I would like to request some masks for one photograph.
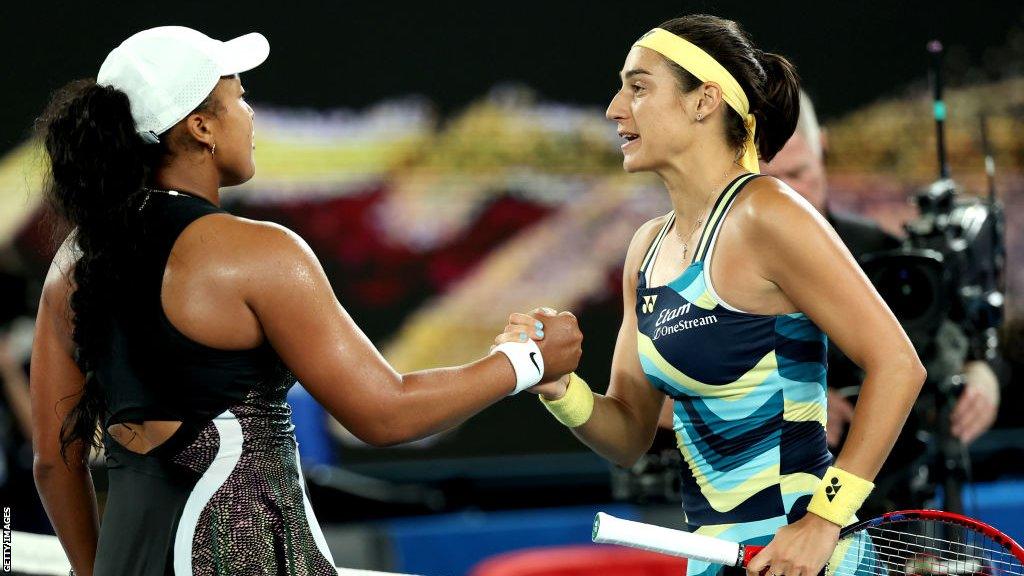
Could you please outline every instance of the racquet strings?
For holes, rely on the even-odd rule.
[[[1024,576],[1024,565],[1002,544],[986,534],[959,524],[931,519],[889,521],[842,537],[825,570],[826,576]]]

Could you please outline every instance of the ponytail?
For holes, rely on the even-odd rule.
[[[162,146],[147,145],[137,134],[127,95],[112,87],[99,85],[92,79],[73,81],[57,91],[36,125],[48,155],[50,168],[46,184],[46,200],[50,210],[74,229],[72,238],[80,254],[73,271],[74,291],[70,298],[76,363],[86,376],[84,387],[77,403],[68,413],[60,428],[61,455],[67,462],[67,449],[76,442],[82,442],[85,448],[83,457],[87,459],[90,448],[100,448],[95,429],[106,416],[105,396],[94,375],[97,356],[109,330],[119,288],[120,273],[136,251],[139,225],[138,211],[143,199],[143,188],[162,152]]]
[[[800,101],[800,80],[795,68],[786,58],[777,54],[760,52],[759,59],[765,71],[766,79],[763,89],[759,95],[759,101],[752,111],[757,120],[756,144],[762,161],[768,162],[778,153],[793,134],[799,117]]]

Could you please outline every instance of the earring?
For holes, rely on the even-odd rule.
[[[696,116],[696,121],[700,122],[702,120],[703,116],[703,114],[702,113],[698,113]]]
[[[211,147],[211,155],[214,155],[215,153],[216,144],[214,143]]]

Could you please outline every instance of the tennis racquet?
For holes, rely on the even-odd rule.
[[[836,550],[823,570],[826,576],[1024,576],[1024,548],[998,530],[982,522],[957,514],[934,510],[908,510],[888,513],[876,518],[855,523],[841,530]],[[598,513],[594,523],[593,542],[616,544],[733,567],[744,567],[764,546],[745,545],[720,539],[617,518],[604,513]]]

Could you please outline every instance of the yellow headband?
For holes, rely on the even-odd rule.
[[[744,119],[747,130],[747,139],[744,144],[740,164],[748,171],[758,174],[759,170],[756,146],[754,139],[756,128],[755,118],[749,111],[749,102],[742,88],[732,75],[719,63],[701,48],[682,38],[661,28],[654,28],[633,45],[644,47],[655,51],[679,65],[703,82],[715,82],[722,90],[723,100]]]

